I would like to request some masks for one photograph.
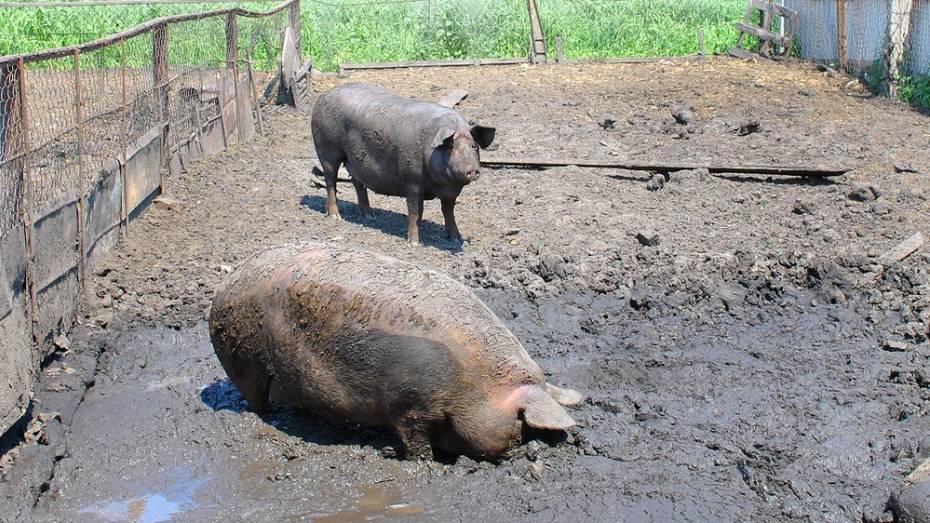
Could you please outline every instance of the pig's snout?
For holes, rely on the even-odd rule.
[[[466,175],[466,179],[468,182],[472,182],[477,181],[480,177],[480,171],[478,170],[471,170],[473,171],[469,171]]]

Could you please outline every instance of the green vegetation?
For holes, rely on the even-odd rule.
[[[525,0],[430,0],[374,3],[370,0],[302,0],[302,38],[304,54],[313,58],[318,68],[333,71],[342,63],[351,63],[461,58],[523,57],[528,53],[530,29]],[[742,17],[747,0],[536,0],[552,56],[555,52],[555,38],[561,36],[567,58],[590,58],[682,55],[698,52],[697,29],[703,29],[708,52],[723,52],[736,42],[734,23]],[[0,9],[0,55],[25,53],[86,42],[121,31],[160,16],[224,8],[231,4],[197,4],[31,9]],[[172,64],[219,65],[226,59],[225,22],[221,17],[173,26],[170,31],[169,60]],[[287,15],[282,13],[270,18],[239,18],[240,54],[251,48],[257,69],[273,69]],[[898,82],[901,99],[919,107],[930,108],[930,78],[907,77]],[[126,59],[130,65],[143,66],[151,63],[151,35],[145,35],[127,42]],[[84,66],[118,66],[121,59],[120,49],[111,47],[81,57]],[[881,81],[880,63],[862,76],[871,85]],[[262,11],[278,4],[272,0],[241,5],[249,10]],[[37,67],[71,67],[69,57]]]
[[[653,56],[673,56],[699,52],[696,30],[702,27],[705,37],[707,51],[725,51],[734,45],[737,37],[734,24],[742,18],[747,3],[743,0],[647,0],[603,1],[539,0],[538,5],[550,48],[554,49],[555,36],[562,35],[566,55],[570,58],[587,58]]]
[[[912,105],[925,109],[930,109],[930,77],[905,77],[899,82],[898,89],[899,96],[901,100]]]
[[[334,71],[340,63],[462,58],[521,57],[528,54],[529,26],[525,0],[435,0],[379,4],[352,0],[302,1],[302,37],[305,54],[313,57],[318,67]],[[721,52],[734,43],[736,35],[733,25],[743,11],[746,0],[537,0],[544,27],[553,53],[555,36],[562,36],[568,58],[624,56],[670,56],[697,52],[696,30],[703,27],[708,50]],[[159,16],[218,8],[223,4],[165,5],[30,9],[2,9],[0,20],[0,55],[24,53],[85,42],[122,30]],[[221,23],[203,23],[202,34],[186,27],[178,38],[172,38],[172,61],[201,60],[206,53],[211,59],[223,59],[223,31]],[[277,32],[270,26],[283,24],[284,16],[261,21],[240,20],[241,46],[245,48],[253,33],[258,33],[260,62],[269,67],[274,61],[266,55]],[[273,6],[274,2],[247,4],[250,10],[264,10]]]

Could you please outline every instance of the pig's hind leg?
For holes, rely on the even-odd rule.
[[[328,217],[335,219],[341,219],[337,203],[336,187],[339,168],[345,160],[344,154],[339,156],[333,155],[320,155],[319,159],[325,179],[327,193],[326,206],[326,213]]]
[[[356,191],[360,213],[363,219],[372,219],[372,211],[369,200],[367,188],[360,181],[354,180],[352,181]]]

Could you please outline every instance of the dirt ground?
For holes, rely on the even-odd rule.
[[[361,220],[350,185],[340,190],[343,222],[324,219],[324,192],[312,186],[308,175],[314,156],[307,114],[279,107],[269,113],[267,135],[199,164],[169,185],[175,208],[154,208],[130,227],[130,238],[95,270],[95,289],[82,328],[71,336],[72,353],[85,356],[85,366],[53,361],[43,380],[84,371],[88,388],[69,388],[84,398],[77,410],[52,421],[64,435],[39,437],[38,451],[20,450],[0,486],[16,520],[353,521],[378,519],[464,521],[892,521],[885,502],[930,450],[930,343],[930,250],[926,248],[880,272],[879,256],[916,232],[930,233],[930,120],[906,106],[848,91],[845,79],[827,77],[809,65],[713,61],[618,65],[526,66],[371,72],[317,82],[317,93],[349,80],[380,84],[406,95],[435,100],[454,88],[470,92],[459,108],[467,117],[497,128],[497,147],[484,158],[520,156],[660,162],[851,165],[853,173],[830,181],[683,172],[659,180],[645,173],[567,167],[548,170],[490,170],[463,192],[456,213],[466,244],[446,241],[437,202],[427,202],[422,248],[405,245],[405,203],[399,198],[372,196],[376,220]],[[412,463],[391,457],[398,440],[388,432],[330,423],[280,407],[263,419],[249,412],[214,357],[203,319],[215,286],[242,259],[265,247],[296,239],[329,239],[357,244],[440,269],[472,287],[514,332],[554,383],[579,389],[590,398],[571,413],[580,425],[563,440],[530,439],[501,463]],[[51,478],[28,472],[43,451],[55,458]],[[40,392],[35,412],[49,411]]]

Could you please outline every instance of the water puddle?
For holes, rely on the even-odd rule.
[[[193,497],[208,479],[206,478],[195,478],[187,471],[178,468],[172,475],[175,481],[167,488],[158,492],[151,492],[125,499],[110,500],[81,509],[79,513],[91,515],[106,521],[129,521],[135,523],[156,523],[169,521],[177,514],[196,507]]]
[[[413,519],[426,513],[423,506],[410,504],[402,502],[403,497],[399,491],[381,485],[360,486],[361,496],[355,499],[355,507],[330,514],[312,517],[313,523],[353,523],[361,521],[370,521],[393,517],[402,517],[406,519]]]

